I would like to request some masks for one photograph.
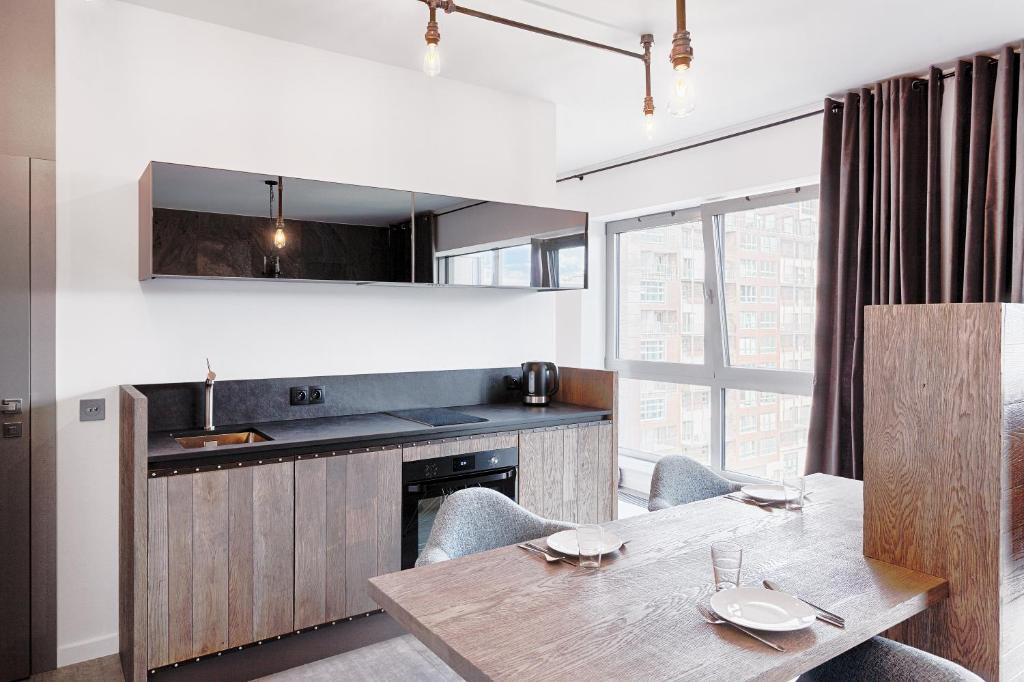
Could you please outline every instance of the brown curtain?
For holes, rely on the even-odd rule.
[[[842,102],[829,99],[825,102],[820,204],[815,378],[806,470],[862,479],[863,349],[863,309],[865,305],[996,301],[1021,301],[1024,276],[1024,72],[1021,55],[1008,46],[997,60],[984,55],[956,65],[952,83],[946,84],[941,70],[933,68],[926,78],[896,78],[847,94]],[[944,169],[942,115],[944,97],[953,97],[948,165]]]

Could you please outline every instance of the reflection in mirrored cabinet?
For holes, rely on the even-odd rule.
[[[547,290],[578,289],[587,287],[587,213],[302,179],[153,162],[140,179],[140,278],[213,278],[289,280],[443,286],[469,286]]]

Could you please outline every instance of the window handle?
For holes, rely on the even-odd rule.
[[[715,301],[714,290],[710,287],[705,286],[704,290],[704,294],[705,302],[710,305],[714,305]]]

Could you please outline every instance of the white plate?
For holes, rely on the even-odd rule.
[[[742,587],[715,592],[710,601],[712,609],[722,618],[742,626],[760,630],[778,632],[793,631],[807,628],[815,622],[816,613],[810,606],[787,594],[759,587]]]
[[[763,502],[784,502],[786,498],[785,492],[780,484],[754,484],[741,487],[741,492],[754,499]]]
[[[575,529],[571,529],[555,533],[548,537],[546,541],[549,548],[559,553],[570,556],[578,556],[579,553]],[[601,549],[601,555],[608,554],[617,550],[622,546],[622,541],[617,535],[607,530],[603,530],[603,543]]]

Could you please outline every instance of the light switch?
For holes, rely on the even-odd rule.
[[[22,422],[14,422],[12,423],[4,423],[2,427],[2,434],[3,438],[20,438],[23,434],[23,426]]]
[[[82,399],[80,402],[80,421],[101,421],[105,420],[105,399],[101,398],[99,399]]]

